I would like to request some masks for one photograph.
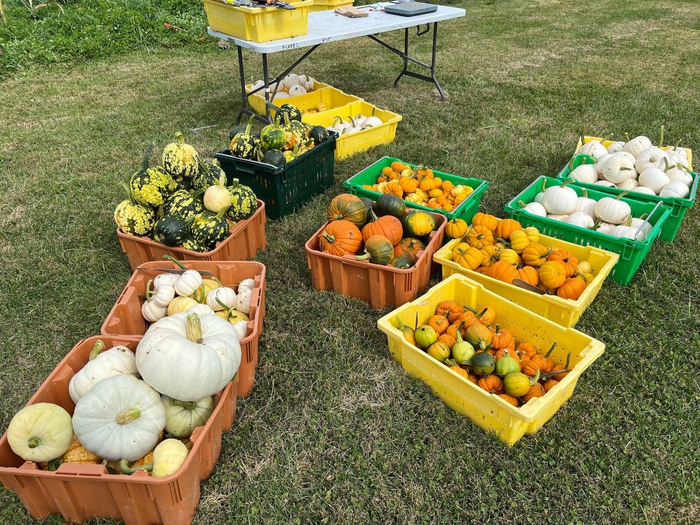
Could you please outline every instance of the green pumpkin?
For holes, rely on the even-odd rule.
[[[399,257],[395,257],[390,263],[391,266],[400,269],[406,269],[410,268],[415,264],[416,258],[411,256],[407,254]]]
[[[192,251],[204,253],[210,250],[200,242],[193,238],[194,237],[188,236],[182,243],[182,248]]]
[[[145,236],[149,235],[153,228],[155,223],[155,214],[153,209],[149,206],[145,206],[140,204],[135,201],[127,183],[121,183],[127,191],[128,198],[117,205],[114,214],[114,220],[118,227],[125,233],[130,235]]]
[[[435,230],[436,226],[436,221],[432,214],[418,210],[407,213],[402,220],[402,224],[404,231],[404,235],[410,237],[425,237]]]
[[[217,184],[222,174],[224,174],[217,159],[212,162],[208,163],[199,162],[200,165],[198,174],[192,179],[192,186],[197,190],[205,191],[210,187]]]
[[[232,221],[238,221],[247,219],[253,215],[257,210],[257,197],[250,187],[240,184],[238,179],[233,178],[233,185],[227,187],[232,199],[232,205],[228,208],[227,215]]]
[[[382,194],[377,199],[373,206],[374,211],[377,216],[391,215],[400,219],[405,215],[406,209],[405,201],[401,198],[392,194]]]
[[[163,216],[175,216],[183,219],[187,219],[203,211],[204,207],[201,199],[195,198],[193,194],[184,190],[180,190],[171,195],[164,204],[162,208],[163,212]]]
[[[193,188],[192,183],[193,182],[191,178],[183,177],[172,177],[176,184],[175,192],[182,191],[180,190],[188,191]]]
[[[283,153],[279,150],[269,149],[271,150],[266,151],[262,159],[262,162],[272,165],[276,167],[280,167],[285,165],[287,161]]]
[[[300,110],[295,106],[291,104],[283,104],[276,113],[276,118],[278,122],[285,122],[285,117],[289,119],[289,121],[302,121],[302,114]]]
[[[190,219],[189,224],[191,234],[194,239],[209,249],[213,249],[217,243],[226,239],[230,233],[229,225],[225,218],[226,208],[224,208],[217,214],[206,210]]]
[[[261,130],[260,139],[262,146],[264,150],[280,150],[284,147],[285,139],[285,135],[284,130],[276,123],[267,125]]]
[[[190,178],[197,174],[198,168],[198,164],[197,160],[198,154],[194,147],[185,143],[184,135],[180,132],[176,132],[175,137],[176,141],[167,145],[163,150],[162,161],[163,166],[166,172],[173,177],[183,177]]]
[[[515,373],[520,372],[521,368],[519,362],[514,358],[509,355],[507,355],[497,360],[495,368],[495,374],[503,378],[507,375],[511,373]]]
[[[189,235],[189,230],[187,222],[183,218],[172,216],[166,216],[156,222],[154,229],[153,239],[171,247],[181,245]]]
[[[494,356],[493,356],[487,352],[479,352],[474,355],[471,360],[471,364],[473,372],[476,374],[483,376],[489,375],[494,369],[496,364]]]
[[[315,145],[317,145],[323,142],[329,138],[329,134],[327,130],[322,126],[315,126],[309,130],[308,135],[313,140]]]
[[[392,243],[386,237],[379,235],[374,235],[365,242],[365,251],[369,256],[370,262],[375,264],[386,265],[390,263],[394,257],[394,252]]]
[[[255,117],[253,114],[250,118],[244,132],[238,134],[231,140],[230,147],[230,152],[232,156],[250,159],[255,159],[260,148],[260,141],[251,134],[252,123]]]

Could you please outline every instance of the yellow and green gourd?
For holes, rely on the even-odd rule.
[[[116,208],[114,214],[114,220],[118,227],[125,233],[130,235],[145,236],[152,232],[155,222],[155,214],[153,209],[147,205],[142,205],[136,202],[128,185],[123,183],[124,188],[127,190],[128,198],[119,203]]]
[[[228,208],[222,208],[218,214],[206,210],[201,213],[194,216],[190,221],[190,229],[192,238],[200,243],[208,249],[213,249],[217,243],[226,239],[230,232],[229,225],[225,218],[226,213]]]
[[[162,208],[163,216],[175,216],[186,220],[195,215],[202,212],[204,208],[201,198],[196,197],[190,192],[184,190],[180,190],[169,196]]]
[[[143,160],[141,170],[133,174],[130,181],[130,188],[134,199],[141,204],[157,207],[163,205],[164,201],[176,190],[177,185],[171,176],[160,167],[148,168],[149,158],[154,145],[151,144],[145,154]]]
[[[167,145],[163,150],[162,163],[165,170],[171,176],[176,178],[180,177],[191,178],[195,176],[198,172],[198,154],[194,147],[186,143],[184,136],[180,131],[175,134],[175,141]]]
[[[245,185],[240,184],[239,179],[233,179],[233,184],[227,188],[232,198],[232,203],[227,212],[227,216],[234,221],[238,221],[247,219],[253,215],[257,210],[257,197],[251,188]]]

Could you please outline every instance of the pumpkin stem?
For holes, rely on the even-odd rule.
[[[200,317],[196,314],[188,314],[186,320],[186,332],[187,338],[191,341],[199,344],[203,344],[201,322]]]
[[[552,352],[553,352],[557,345],[557,344],[556,340],[552,345],[551,347],[545,355],[545,358],[549,358]]]
[[[205,302],[206,296],[206,288],[204,284],[202,283],[195,293],[196,295],[195,300],[201,304]]]
[[[626,142],[629,142],[630,138],[629,137],[629,133],[625,132],[624,134],[626,139]]]
[[[663,144],[664,132],[664,127],[665,126],[661,125],[660,131],[659,146],[657,147],[661,148]]]
[[[552,371],[539,374],[539,379],[544,379],[555,376],[561,374],[570,372],[572,371],[567,368],[560,370],[554,370]]]
[[[414,332],[417,329],[418,325],[418,314],[416,311],[415,319],[415,323]]]
[[[47,470],[52,472],[57,470],[63,462],[63,457],[59,457],[49,461],[47,464]]]
[[[335,237],[325,231],[323,231],[321,235],[322,235],[325,240],[330,244],[333,244],[335,241]]]
[[[168,254],[164,254],[163,258],[169,260],[177,265],[180,269],[187,270],[186,266],[185,266],[177,259]]]
[[[539,368],[538,368],[535,375],[530,381],[530,386],[534,385],[540,378],[541,376],[541,372]]]
[[[197,402],[194,401],[190,401],[186,402],[173,399],[172,402],[173,405],[176,406],[183,408],[187,410],[194,410],[197,406]]]
[[[223,309],[227,311],[227,312],[231,310],[231,307],[230,307],[221,301],[218,296],[215,296],[215,299],[218,304],[223,307]]]
[[[567,355],[567,356],[564,368],[567,369],[569,368],[571,354],[570,351]]]
[[[39,447],[41,444],[41,440],[40,438],[35,436],[35,437],[30,438],[28,441],[28,448],[33,449]]]
[[[144,154],[142,161],[141,171],[144,172],[148,169],[150,156],[151,156],[154,146],[155,145],[152,141],[151,143]],[[184,144],[184,136],[183,139],[182,143]]]
[[[141,465],[135,468],[129,466],[127,459],[122,459],[119,464],[119,468],[122,473],[126,475],[132,474],[138,470],[152,471],[154,463],[152,463]]]
[[[129,423],[137,419],[142,415],[140,411],[136,408],[132,408],[124,410],[117,415],[115,419],[115,422],[120,425],[124,425]]]
[[[370,258],[370,254],[366,252],[362,255],[357,255],[355,256],[357,260],[365,260]]]
[[[129,184],[125,181],[121,181],[119,184],[126,190],[128,200],[129,200],[130,204],[134,205],[138,204],[135,200],[133,196],[133,193],[131,189]]]
[[[101,351],[105,348],[105,343],[101,340],[97,340],[94,346],[89,355],[89,361],[94,360]]]

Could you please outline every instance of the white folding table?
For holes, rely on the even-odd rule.
[[[264,92],[267,101],[271,101],[275,95],[269,91],[268,53],[310,48],[290,66],[271,81],[277,84],[300,63],[321,45],[336,41],[366,36],[403,58],[403,69],[394,82],[395,87],[404,75],[433,83],[444,101],[444,93],[435,75],[438,22],[466,15],[465,9],[439,5],[435,12],[412,16],[393,15],[379,9],[389,3],[373,4],[366,18],[350,18],[337,14],[333,10],[308,13],[308,31],[306,35],[258,43],[234,37],[208,29],[210,35],[234,42],[237,47],[240,77],[242,106],[237,118],[238,124],[244,115],[254,115],[248,103],[248,97],[260,91]],[[244,67],[243,48],[249,49],[261,55],[263,68],[263,86],[250,92],[246,93]],[[431,63],[427,64],[409,55],[409,28],[417,27],[416,36],[421,36],[430,32],[432,26],[433,35]],[[378,38],[377,34],[404,29],[404,50],[396,48]],[[409,62],[417,64],[430,70],[430,76],[407,70]],[[268,104],[265,122],[272,122]]]

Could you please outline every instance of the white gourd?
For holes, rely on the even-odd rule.
[[[383,124],[383,122],[379,117],[373,116],[368,116],[363,123],[363,129],[379,126]]]
[[[607,148],[607,152],[612,154],[617,152],[622,151],[623,147],[625,143],[621,141],[615,141],[610,144]]]
[[[175,297],[175,290],[173,285],[167,284],[162,284],[157,291],[155,295],[151,297],[150,301],[160,308],[166,308]]]
[[[288,93],[290,97],[302,95],[307,93],[307,91],[303,85],[299,84],[299,85],[292,86],[289,90]]]
[[[693,176],[685,170],[676,168],[672,168],[666,172],[670,182],[680,182],[684,183],[688,187],[692,186],[693,182]]]
[[[640,186],[635,187],[632,191],[638,193],[646,194],[651,195],[657,195],[654,191],[649,188],[640,185]]]
[[[683,159],[687,160],[688,156],[686,149],[682,147],[678,146],[670,146],[672,147],[668,147],[664,148],[667,152],[669,155],[674,154],[680,155]]]
[[[623,147],[623,150],[628,152],[635,157],[644,150],[652,146],[650,139],[645,136],[638,136],[625,143]]]
[[[251,278],[241,280],[238,286],[238,291],[239,293],[244,291],[247,289],[253,290],[255,286],[255,281]]]
[[[158,306],[155,302],[151,301],[144,301],[141,308],[142,315],[146,321],[153,323],[166,316],[167,314],[167,307],[162,307]]]
[[[541,191],[536,194],[533,200],[533,202],[540,204],[542,203],[544,196],[544,191]]]
[[[144,381],[161,393],[182,401],[196,401],[214,394],[226,386],[232,379],[238,370],[241,360],[241,349],[237,332],[228,321],[216,315],[207,315],[200,317],[194,314],[180,313],[165,318],[150,326],[138,345],[136,353],[136,365]]]
[[[548,218],[553,220],[560,221],[564,222],[569,216],[569,214],[548,214],[547,217]]]
[[[632,178],[630,178],[621,183],[616,185],[619,189],[622,189],[628,191],[633,191],[639,184],[637,180]]]
[[[615,224],[621,224],[625,222],[631,214],[631,208],[626,202],[619,200],[624,194],[622,194],[617,198],[605,197],[599,200],[595,208],[596,215],[603,221]]]
[[[604,153],[606,154],[600,156],[597,160],[594,166],[598,175],[602,174],[602,168],[607,159],[611,157],[613,155],[610,153]]]
[[[689,193],[689,188],[684,183],[676,181],[678,182],[670,182],[661,189],[659,195],[663,197],[672,197],[685,198]]]
[[[594,184],[598,180],[599,176],[597,171],[595,165],[585,164],[587,165],[581,165],[577,167],[569,173],[568,177],[576,181],[585,183]]]
[[[185,311],[188,313],[192,313],[196,314],[200,316],[213,314],[214,310],[209,306],[205,304],[198,303],[198,304],[192,306]]]
[[[288,93],[284,92],[279,92],[274,95],[273,100],[280,99],[284,99],[289,98],[289,97]]]
[[[531,214],[543,217],[547,217],[547,211],[542,204],[535,202],[530,202],[523,207],[524,211]]]
[[[642,227],[639,238],[641,240],[645,239],[651,232],[653,228],[649,222],[643,219],[639,218],[632,218],[630,222],[630,226],[636,230]]]
[[[620,153],[617,153],[610,156],[603,165],[601,174],[604,179],[615,184],[621,183],[625,180],[629,178],[635,169],[635,164],[627,156]]]
[[[159,291],[160,287],[166,285],[170,286],[174,286],[175,282],[179,279],[180,275],[173,273],[162,273],[154,278],[152,286],[154,291]]]
[[[202,278],[200,273],[195,270],[187,270],[180,275],[179,279],[175,282],[174,287],[176,293],[181,296],[189,296],[202,285]]]
[[[566,186],[566,183],[560,186],[551,186],[545,190],[542,204],[549,214],[570,214],[574,212],[577,204],[578,196],[575,190]]]
[[[239,321],[232,324],[232,325],[237,332],[239,336],[240,340],[246,337],[247,333],[247,324],[249,324],[245,321]]]
[[[70,414],[62,407],[53,403],[44,402],[28,405],[17,412],[11,420],[6,433],[8,444],[15,454],[26,461],[31,461],[38,463],[52,460],[63,455],[71,444],[73,432]]]
[[[255,90],[263,87],[264,85],[264,81],[262,80],[258,80],[252,84],[248,90],[249,91],[255,91]]]
[[[587,197],[587,194],[584,190],[584,196],[579,198],[577,202],[576,213],[584,213],[590,216],[594,221],[596,217],[595,211],[596,201]]]
[[[588,229],[594,228],[594,221],[591,216],[586,213],[582,212],[575,212],[567,217],[564,222],[573,225]]]
[[[668,155],[668,159],[669,165],[674,166],[677,168],[681,168],[686,170],[689,168],[687,158],[678,153],[674,152]]]
[[[291,89],[292,87],[300,84],[300,80],[298,75],[291,73],[284,78],[283,81],[284,86],[288,89]]]
[[[598,181],[594,184],[606,187],[615,187],[617,186],[613,183],[607,180],[602,179]]]
[[[73,429],[81,444],[89,451],[108,461],[115,461],[125,458],[130,461],[136,461],[154,448],[165,425],[165,407],[158,392],[141,380],[132,375],[121,374],[101,380],[85,395],[77,403],[73,416]]]
[[[68,391],[71,398],[75,404],[98,383],[104,379],[122,374],[133,375],[138,373],[136,366],[134,353],[129,348],[120,345],[103,352],[99,352],[105,345],[98,341],[90,355],[88,362],[70,379]]]
[[[650,188],[656,195],[671,181],[663,170],[655,167],[650,167],[640,173],[638,181],[640,185]]]
[[[223,310],[233,308],[236,303],[237,294],[232,288],[226,287],[221,287],[208,291],[206,298],[206,304],[215,311]]]
[[[615,226],[616,225],[607,222],[601,221],[598,226],[597,230],[596,231],[600,233],[607,234],[609,234]]]
[[[247,315],[250,313],[250,303],[252,295],[252,289],[244,289],[244,291],[239,291],[236,298],[236,304],[234,309],[239,311]]]
[[[310,92],[314,90],[315,86],[315,81],[312,77],[308,77],[305,81],[302,82],[302,84],[308,92]]]
[[[592,140],[582,145],[578,153],[588,155],[597,158],[607,153],[607,148],[598,140]]]
[[[640,174],[649,168],[654,168],[663,169],[667,166],[668,160],[668,156],[666,152],[660,148],[653,146],[642,151],[635,159],[635,165],[638,173]]]
[[[629,238],[627,239],[642,241],[642,236],[641,232],[637,237],[637,229],[630,226],[622,225],[616,225],[608,234],[614,237],[623,238]]]

